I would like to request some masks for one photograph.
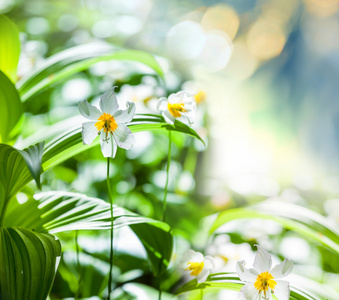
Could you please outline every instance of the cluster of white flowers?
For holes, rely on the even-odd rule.
[[[99,134],[100,138],[101,150],[104,156],[114,158],[118,147],[126,149],[130,149],[135,141],[131,131],[126,124],[132,121],[135,114],[135,104],[128,101],[124,110],[119,109],[117,98],[113,88],[100,97],[99,105],[100,109],[90,104],[85,100],[81,101],[78,106],[82,116],[91,121],[82,123],[82,136],[84,144],[91,144]],[[286,276],[291,272],[293,264],[290,260],[286,259],[281,263],[272,268],[272,257],[262,248],[259,246],[254,260],[253,267],[249,269],[245,268],[245,261],[237,261],[236,270],[241,280],[247,283],[242,287],[241,292],[247,300],[272,300],[272,293],[280,300],[288,300],[290,292],[289,283],[280,279]],[[163,97],[158,100],[157,108],[162,114],[166,122],[173,125],[176,119],[192,125],[192,115],[195,110],[195,95],[182,91],[171,95],[167,98]],[[205,256],[199,252],[188,250],[184,256],[183,261],[183,268],[186,274],[191,277],[196,278],[198,283],[204,282],[215,267],[214,259],[210,256]]]
[[[134,137],[130,129],[124,124],[131,122],[135,114],[135,104],[131,102],[127,102],[127,108],[124,110],[120,110],[114,88],[112,88],[100,97],[99,105],[100,109],[92,105],[86,100],[81,101],[78,106],[81,115],[91,121],[82,123],[82,136],[84,144],[91,144],[99,134],[100,138],[101,150],[104,156],[114,158],[118,147],[126,149],[130,149],[133,145],[135,141]],[[191,116],[195,109],[195,103],[194,94],[190,94],[182,91],[175,94],[171,94],[167,99],[163,97],[159,99],[157,107],[162,114],[166,122],[173,125],[176,119],[192,125]]]
[[[281,263],[272,268],[272,256],[261,247],[257,246],[258,250],[254,259],[253,268],[248,269],[244,267],[246,261],[237,261],[236,270],[241,280],[247,283],[242,287],[241,292],[247,300],[272,300],[272,293],[280,300],[288,300],[290,293],[289,282],[280,279],[290,274],[294,263],[290,260],[286,259]],[[183,268],[186,274],[197,279],[198,283],[204,282],[215,267],[214,259],[210,256],[204,257],[201,253],[190,250],[188,250],[184,256],[183,261]]]

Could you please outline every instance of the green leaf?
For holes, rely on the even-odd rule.
[[[331,223],[326,218],[315,212],[306,208],[294,204],[278,201],[265,201],[256,205],[245,208],[240,208],[228,210],[220,213],[212,225],[210,231],[211,234],[222,225],[234,220],[256,218],[273,220],[281,224],[286,228],[292,230],[308,237],[313,241],[315,241],[332,250],[339,254],[339,234],[337,229],[333,227]]]
[[[42,170],[41,163],[42,165],[42,158],[44,145],[44,141],[37,144],[32,146],[31,146],[26,149],[19,151],[20,153],[23,157],[29,170],[33,177],[39,189],[41,189],[40,177]]]
[[[75,193],[57,192],[52,192],[37,193],[35,197],[37,201],[32,199],[21,205],[17,204],[9,208],[5,220],[5,226],[18,226],[27,228],[39,232],[47,232],[54,233],[73,230],[109,230],[111,225],[110,205],[106,202],[100,199],[88,197],[85,195]],[[153,273],[157,276],[166,270],[172,254],[173,238],[168,224],[138,215],[115,205],[113,210],[114,218],[114,230],[124,226],[130,226],[145,247]]]
[[[14,85],[10,80],[4,73],[0,71],[0,121],[1,119],[0,126],[0,142],[7,142],[7,141],[12,130],[18,122],[23,113],[22,103],[21,103],[19,95]],[[1,39],[1,31],[0,33],[0,41]],[[1,14],[0,16],[0,23],[1,21]]]
[[[0,15],[0,70],[5,73],[7,77],[11,79],[14,83],[16,80],[16,74],[20,51],[20,47],[19,32],[16,26],[9,18],[4,15]],[[0,86],[2,86],[2,83],[0,83]]]
[[[154,276],[159,276],[165,272],[169,264],[172,253],[173,245],[173,239],[169,229],[168,229],[164,235],[164,230],[156,227],[144,226],[141,224],[139,225],[130,225],[131,229],[133,230],[140,240],[144,246],[148,256],[148,260],[152,270]]]
[[[40,175],[43,143],[41,143],[21,151],[5,144],[0,144],[0,225],[2,221],[9,201],[22,187],[26,185],[32,177],[35,178],[38,186],[40,185]]]
[[[46,145],[46,148],[43,157],[43,169],[47,170],[60,163],[75,155],[91,148],[99,144],[99,137],[90,145],[83,145],[81,133],[81,127],[78,127],[56,138]],[[191,128],[185,124],[181,123],[180,121],[176,121],[174,125],[167,124],[162,116],[154,115],[137,115],[128,126],[133,133],[144,131],[172,130],[190,135],[198,139],[203,142],[199,135]]]
[[[116,60],[133,61],[141,63],[149,67],[159,74],[163,79],[163,72],[160,66],[152,55],[148,53],[136,50],[118,48],[105,43],[94,43],[77,46],[60,52],[48,58],[41,64],[36,67],[32,73],[28,74],[20,80],[18,81],[17,86],[21,96],[22,101],[25,101],[38,92],[61,80],[86,69],[90,66],[101,61]]]
[[[205,282],[197,283],[196,279],[188,282],[176,290],[175,294],[177,295],[186,292],[197,290],[213,288],[221,289],[225,289],[233,291],[240,291],[244,283],[239,278],[236,273],[217,273],[215,274],[210,274]],[[320,299],[310,294],[303,290],[298,287],[296,287],[291,284],[290,300],[320,300]],[[273,299],[278,299],[274,296],[273,294]]]
[[[45,300],[49,294],[55,275],[56,269],[58,262],[58,258],[61,254],[61,246],[59,241],[53,236],[49,234],[38,233],[22,228],[0,228],[0,278],[1,300]]]

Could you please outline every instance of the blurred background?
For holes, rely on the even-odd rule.
[[[104,41],[118,46],[146,51],[155,55],[165,71],[166,83],[161,85],[154,73],[136,64],[117,62],[102,62],[43,92],[37,97],[25,103],[27,113],[23,135],[27,136],[37,131],[41,126],[55,123],[78,114],[76,103],[86,98],[96,103],[100,94],[112,86],[117,86],[118,99],[137,102],[138,112],[155,112],[156,98],[184,89],[196,92],[197,114],[193,128],[206,140],[206,148],[199,142],[178,134],[174,135],[173,158],[171,169],[168,222],[175,228],[177,253],[189,247],[220,257],[221,270],[231,270],[235,261],[253,256],[254,244],[259,242],[282,257],[287,256],[296,261],[295,272],[336,287],[339,262],[335,257],[292,232],[287,232],[273,222],[243,221],[241,230],[236,226],[208,241],[206,230],[210,221],[206,216],[229,208],[242,206],[268,199],[278,199],[307,207],[327,217],[335,227],[339,224],[339,36],[339,0],[232,0],[224,1],[202,0],[178,1],[144,0],[29,0],[0,0],[0,12],[10,17],[18,26],[21,36],[21,53],[18,76],[24,76],[45,58],[70,47],[98,41]],[[167,149],[167,134],[138,133],[136,146],[129,152],[119,151],[112,170],[117,204],[150,217],[160,218],[162,191],[164,186]],[[105,199],[105,161],[101,159],[100,150],[96,148],[79,155],[45,174],[44,189],[56,189],[77,191]],[[67,247],[63,258],[69,262],[62,264],[53,290],[56,299],[73,296],[70,263],[74,257],[67,254]],[[80,238],[80,245],[83,251],[82,260],[92,268],[91,259],[103,259],[98,252],[95,256],[87,241],[94,237],[94,233],[83,234]],[[145,267],[138,273],[129,274],[128,281],[156,286]],[[170,275],[164,288],[172,292],[180,277]],[[103,238],[103,251],[108,253],[106,235],[96,233],[95,239]],[[137,288],[116,283],[126,295]],[[116,272],[123,275],[133,267],[117,266]],[[136,256],[125,249],[121,241],[120,255]],[[82,292],[87,297],[95,295],[93,288]],[[64,236],[70,243],[69,250],[72,254],[72,238]]]

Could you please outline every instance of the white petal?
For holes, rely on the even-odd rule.
[[[86,122],[82,124],[82,134],[83,144],[91,144],[96,137],[98,136],[98,132],[96,127],[95,126],[96,122]]]
[[[274,295],[279,299],[277,300],[287,300],[289,299],[290,291],[289,286],[289,282],[282,280],[276,280],[277,284],[275,287],[274,291]]]
[[[205,266],[198,276],[196,278],[198,283],[205,282],[209,274],[211,273],[209,269],[206,269]]]
[[[86,118],[92,120],[97,120],[101,115],[101,113],[99,109],[94,106],[90,104],[89,104],[87,100],[83,100],[78,103],[78,107],[81,115]]]
[[[130,102],[127,102],[127,109],[125,110],[117,110],[114,114],[113,116],[117,124],[118,123],[126,123],[130,122],[133,118],[134,117],[136,108],[134,103]]]
[[[270,271],[272,263],[272,259],[270,254],[267,252],[261,247],[257,245],[256,245],[258,249],[257,253],[256,253],[253,265],[254,269],[260,273],[268,271]]]
[[[176,119],[185,124],[188,124],[190,126],[194,123],[193,120],[192,114],[182,113],[181,117],[177,118]]]
[[[113,88],[109,90],[106,93],[100,97],[100,101],[99,104],[101,111],[113,115],[115,111],[117,111],[119,107],[118,105],[116,96],[114,92],[114,88]]]
[[[245,263],[244,259],[243,261],[238,261],[236,265],[236,271],[242,281],[255,282],[257,278],[258,274],[254,269],[248,269],[244,267]]]
[[[168,109],[167,106],[168,106],[168,102],[167,98],[163,97],[159,99],[157,103],[157,110],[160,111],[164,111]]]
[[[272,269],[270,272],[272,276],[276,279],[278,279],[286,276],[290,274],[292,270],[293,266],[293,262],[290,260],[286,258],[285,259],[282,263],[281,263],[272,268]]]
[[[171,94],[168,98],[168,102],[172,104],[173,104],[177,103],[182,102],[184,101],[185,93],[186,92],[181,91],[180,92]]]
[[[204,270],[205,268],[211,271],[213,271],[213,270],[215,267],[215,263],[213,257],[209,256],[206,256],[204,259]]]
[[[180,91],[180,92],[173,94],[172,94],[168,97],[168,101],[172,104],[177,103],[191,104],[191,103],[195,102],[194,97],[193,99],[194,94],[186,92],[187,91]]]
[[[185,251],[182,257],[182,260],[181,260],[184,264],[188,264],[186,263],[192,260],[191,259],[196,252],[190,249],[189,249]],[[186,269],[186,266],[185,267]]]
[[[173,125],[175,121],[175,117],[167,110],[164,110],[162,114],[166,122],[166,123],[171,124]]]
[[[135,143],[135,139],[134,136],[131,131],[126,125],[122,124],[118,124],[118,128],[113,132],[113,137],[118,146],[125,149],[130,149],[133,145]]]
[[[116,154],[117,146],[111,134],[109,132],[106,140],[106,133],[102,132],[104,131],[102,129],[100,137],[101,150],[104,156],[105,157],[109,157],[114,158]]]
[[[254,287],[254,283],[246,283],[241,289],[241,291],[245,296],[247,300],[255,300],[257,299],[259,294],[258,295],[258,290]]]

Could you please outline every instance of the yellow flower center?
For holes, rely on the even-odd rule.
[[[181,116],[181,113],[186,112],[188,111],[184,108],[184,104],[182,103],[176,103],[174,104],[168,103],[168,109],[171,114],[176,118]]]
[[[195,100],[197,103],[201,103],[201,102],[205,101],[206,97],[206,93],[202,91],[199,91],[198,93],[194,95]]]
[[[103,130],[106,134],[106,140],[109,132],[110,133],[112,134],[118,127],[118,126],[113,116],[107,113],[103,113],[99,118],[95,125],[98,131],[98,134],[103,128]]]
[[[190,275],[191,274],[193,276],[198,276],[200,274],[204,267],[204,262],[188,262],[188,267],[184,270],[187,271],[191,271]]]
[[[264,291],[264,294],[266,298],[266,292],[268,289],[269,288],[273,291],[275,287],[277,284],[272,275],[267,271],[258,275],[258,276],[254,284],[255,287],[259,292]]]

